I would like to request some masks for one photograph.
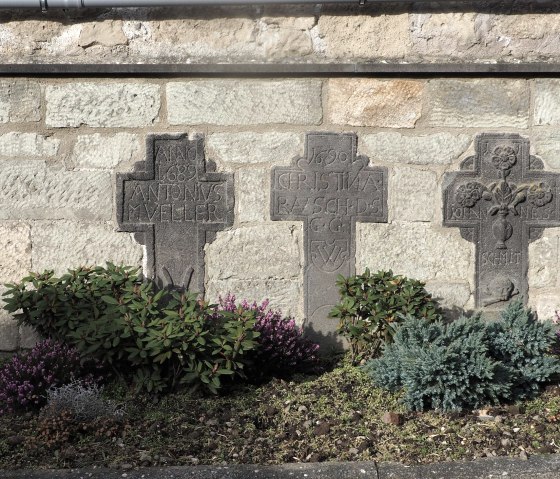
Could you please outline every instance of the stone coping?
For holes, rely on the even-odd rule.
[[[127,470],[119,469],[82,469],[31,471],[0,471],[0,479],[115,479],[119,478],[134,479],[298,479],[402,479],[491,479],[495,478],[518,479],[558,479],[560,475],[560,455],[532,456],[527,460],[516,458],[495,458],[464,462],[449,462],[417,466],[405,466],[400,464],[365,462],[292,464],[273,466],[245,465],[219,466],[200,466],[157,468],[143,468]]]
[[[0,76],[28,75],[49,76],[71,75],[82,76],[122,75],[131,76],[169,75],[222,76],[232,75],[243,76],[270,75],[297,76],[302,75],[407,75],[411,76],[426,75],[454,76],[471,75],[543,76],[560,74],[560,63],[525,62],[521,63],[395,63],[388,62],[358,63],[345,63],[332,62],[328,63],[154,63],[119,63],[0,63]]]

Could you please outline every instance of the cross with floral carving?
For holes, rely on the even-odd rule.
[[[543,171],[543,162],[529,153],[529,140],[516,134],[480,134],[475,141],[476,156],[467,157],[462,163],[460,172],[446,173],[444,181],[444,226],[460,227],[462,237],[476,244],[475,302],[477,307],[502,307],[514,297],[521,296],[526,303],[528,296],[528,244],[540,237],[544,228],[560,225],[559,198],[557,192],[558,174]]]

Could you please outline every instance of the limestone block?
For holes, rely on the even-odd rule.
[[[113,198],[111,173],[104,171],[68,171],[46,167],[45,162],[35,160],[26,162],[4,161],[0,170],[0,219],[76,219],[90,221],[112,219]]]
[[[559,242],[560,228],[546,228],[541,238],[529,244],[528,261],[528,278],[529,288],[550,288],[556,285],[559,272],[558,260],[559,250]]]
[[[17,322],[13,319],[12,315],[3,309],[4,306],[3,295],[7,288],[0,282],[0,351],[4,352],[9,351],[14,351],[18,349],[20,337]],[[0,272],[2,268],[0,264]]]
[[[560,288],[548,288],[546,289],[536,290],[530,291],[529,302],[529,306],[535,311],[536,311],[540,320],[555,319],[555,312],[560,310]]]
[[[528,127],[529,95],[529,86],[527,80],[493,79],[436,79],[428,82],[427,91],[427,109],[424,120],[428,126],[437,127],[503,127],[524,128]]]
[[[72,39],[68,34],[69,29],[81,30],[81,25],[73,25],[68,28],[68,22],[54,20],[49,11],[49,18],[39,16],[35,17],[22,12],[22,15],[10,15],[10,20],[3,22],[0,28],[0,50],[5,56],[5,61],[10,58],[12,63],[31,62],[40,62],[36,57],[46,58],[51,52],[51,46],[58,46],[57,53],[64,56],[73,49]],[[61,49],[66,46],[65,52]],[[57,61],[62,61],[60,56]]]
[[[256,18],[251,10],[243,12],[238,8],[230,6],[223,9],[213,8],[214,15],[207,8],[202,16],[199,11],[182,8],[180,14],[163,16],[151,15],[149,20],[126,22],[123,28],[129,40],[128,55],[149,59],[180,61],[217,62],[244,61],[267,61],[307,57],[313,53],[313,44],[310,33],[315,23],[313,8],[299,8],[295,6],[269,14],[265,12]]]
[[[496,25],[496,29],[502,34],[510,36],[513,39],[541,39],[549,35],[551,36],[560,34],[560,25],[559,16],[555,15],[531,13],[520,15],[503,15],[495,16],[494,21]]]
[[[46,124],[51,127],[76,127],[83,125],[94,127],[138,127],[152,125],[157,121],[160,107],[160,93],[158,85],[143,83],[110,83],[91,82],[87,83],[68,83],[57,85],[50,85],[46,87],[46,101],[47,105]]]
[[[227,125],[252,125],[282,123],[305,124],[319,124],[322,119],[321,90],[322,81],[313,79],[305,80],[196,80],[184,82],[171,82],[167,84],[167,101],[169,122],[174,125],[182,124],[191,125],[204,124]]]
[[[308,11],[306,16],[305,12],[300,13],[293,13],[297,16],[264,16],[257,20],[258,32],[255,37],[255,42],[262,55],[266,61],[286,59],[295,57],[302,58],[313,54],[313,42],[310,33],[315,24],[315,18],[311,11]]]
[[[484,29],[477,20],[480,16],[475,12],[461,13],[414,13],[410,15],[411,25],[410,33],[411,39],[411,54],[415,56],[420,55],[424,58],[452,57],[457,58],[473,58],[473,50],[479,54],[484,54],[485,48],[481,41],[483,34],[479,31]]]
[[[560,80],[556,79],[536,79],[534,83],[534,125],[560,125]]]
[[[13,15],[10,21],[2,25],[8,30],[4,36],[5,42],[2,46],[15,53],[17,51],[18,41],[20,48],[27,45],[33,45],[33,47],[38,48],[40,44],[48,41],[59,34],[64,27],[61,22],[49,21],[45,18],[35,17],[40,19],[36,21],[33,16],[25,15],[19,16]]]
[[[143,247],[135,242],[131,234],[116,231],[115,227],[111,224],[91,224],[63,221],[40,221],[34,222],[31,234],[33,247],[32,256],[33,270],[42,272],[46,269],[53,269],[58,274],[63,274],[68,269],[84,266],[104,265],[108,261],[118,264],[122,264],[135,266],[141,264],[143,252]]]
[[[302,286],[300,281],[294,280],[279,280],[272,278],[268,279],[249,280],[229,279],[208,280],[206,298],[212,302],[216,302],[220,296],[224,297],[228,293],[234,294],[239,301],[246,299],[251,302],[255,301],[260,304],[264,300],[269,300],[269,307],[273,309],[280,309],[285,316],[294,315],[299,321],[300,326],[303,315],[301,309],[303,303]]]
[[[420,165],[446,165],[455,162],[468,148],[472,140],[472,136],[465,134],[453,134],[445,132],[427,135],[407,135],[395,132],[381,132],[379,133],[362,135],[360,138],[361,144],[359,151],[370,157],[371,161],[375,164],[379,161],[389,163],[404,163]]]
[[[10,132],[0,136],[0,157],[51,157],[57,155],[60,144],[60,140],[33,133]]]
[[[240,169],[236,174],[236,199],[237,206],[236,219],[239,223],[258,222],[263,222],[269,219],[270,199],[270,173],[268,169]]]
[[[0,250],[2,253],[0,256],[0,283],[18,281],[22,278],[27,275],[31,268],[31,245],[30,228],[27,224],[15,222],[0,222]]]
[[[460,309],[464,309],[471,298],[471,290],[468,282],[451,282],[447,281],[443,282],[437,281],[428,281],[425,287],[428,292],[431,293],[433,298],[437,300],[442,307],[447,310]]]
[[[23,349],[30,349],[34,347],[36,343],[42,339],[37,332],[33,328],[26,326],[21,326],[19,330],[19,334],[20,338],[19,347]]]
[[[14,351],[18,349],[19,339],[19,331],[18,327],[17,322],[10,317],[5,315],[4,312],[0,312],[0,351],[6,352],[7,351]]]
[[[13,123],[26,122],[35,122],[41,120],[41,114],[40,110],[41,102],[41,90],[39,84],[30,80],[0,80],[0,123],[15,122]]]
[[[324,45],[324,52],[327,58],[347,62],[350,57],[355,61],[360,59],[380,57],[392,59],[401,58],[406,54],[410,44],[409,37],[409,25],[408,14],[392,15],[384,15],[353,15],[343,16],[323,15],[319,17],[318,26],[318,33]]]
[[[336,124],[358,126],[370,126],[394,128],[413,128],[420,117],[422,104],[423,82],[414,80],[383,80],[364,78],[343,78],[339,79],[330,79],[328,83],[328,117],[331,122]]]
[[[389,197],[390,201],[389,214],[393,219],[400,221],[431,221],[434,216],[435,209],[440,206],[440,198],[441,194],[437,184],[437,174],[432,171],[425,171],[417,168],[401,167],[394,167],[389,178]]]
[[[208,158],[214,160],[224,168],[229,170],[237,164],[249,164],[270,163],[274,165],[289,165],[293,157],[301,153],[303,146],[303,136],[295,133],[274,132],[266,133],[243,132],[239,133],[214,133],[209,135],[207,139]]]
[[[357,235],[357,243],[356,264],[357,270],[362,271],[368,266],[372,271],[391,269],[395,274],[400,274],[423,281],[434,280],[455,280],[470,281],[474,276],[474,245],[461,238],[459,232],[435,228],[432,224],[424,223],[403,222],[388,224],[374,224],[358,223],[356,227]]]
[[[288,280],[296,280],[300,277],[303,260],[301,247],[302,235],[302,226],[295,227],[292,222],[282,222],[248,226],[217,233],[216,241],[206,246],[206,253],[207,283],[228,280],[260,280],[265,279]]]
[[[190,17],[182,12],[177,18],[161,18],[156,21],[142,22],[140,29],[144,29],[148,32],[139,38],[132,38],[127,31],[130,41],[130,53],[142,57],[161,58],[180,57],[217,60],[221,59],[249,57],[251,52],[256,51],[255,36],[256,27],[254,19],[241,16],[232,17],[226,14],[216,18]]]
[[[555,169],[560,169],[560,132],[541,128],[535,128],[531,137],[531,145],[533,149],[532,153],[540,157],[548,168]]]
[[[70,162],[74,167],[81,168],[92,168],[111,169],[122,163],[127,163],[142,160],[142,150],[143,150],[139,136],[134,134],[126,133],[120,133],[110,136],[96,133],[91,135],[82,135],[78,136],[71,155]]]
[[[69,26],[67,24],[57,32],[58,33],[39,45],[39,51],[46,57],[45,61],[62,57],[69,59],[69,61],[75,61],[79,58],[84,58],[84,49],[78,45],[80,35],[82,31],[83,25],[77,22]],[[113,53],[110,58],[112,62],[116,60],[116,55]],[[101,59],[102,55],[97,52],[96,58]]]
[[[491,19],[492,28],[489,33],[490,37],[498,39],[498,43],[503,47],[502,56],[507,56],[528,61],[550,61],[553,57],[557,62],[560,45],[560,26],[559,15],[554,13],[544,13],[524,12],[520,14],[494,15]]]
[[[95,45],[101,45],[111,47],[119,45],[126,45],[128,40],[123,31],[123,23],[120,19],[115,21],[109,20],[104,21],[84,24],[78,42],[79,46],[86,48]]]

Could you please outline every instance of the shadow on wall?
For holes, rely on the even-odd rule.
[[[308,326],[304,330],[305,336],[310,340],[321,345],[319,352],[322,356],[329,355],[335,352],[339,352],[346,349],[346,342],[343,337],[335,332],[326,333],[323,331],[318,331]]]
[[[394,15],[406,13],[467,13],[471,12],[503,15],[514,14],[560,13],[560,3],[556,0],[545,0],[531,1],[521,0],[499,1],[451,1],[433,2],[425,1],[380,2],[373,0],[361,7],[357,4],[322,5],[217,6],[165,7],[123,9],[99,8],[69,9],[53,9],[44,14],[38,9],[0,9],[0,23],[16,20],[31,20],[48,21],[71,24],[77,21],[102,21],[111,19],[156,21],[161,20],[237,18],[247,18],[251,19],[278,14],[285,17],[287,7],[290,16],[329,15]]]
[[[446,323],[452,322],[458,319],[463,316],[469,317],[476,313],[473,309],[467,310],[457,306],[453,306],[449,308],[442,308],[443,312],[443,318]],[[442,298],[434,298],[436,301],[441,302]]]

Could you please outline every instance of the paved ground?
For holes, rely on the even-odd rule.
[[[293,464],[278,466],[240,466],[218,467],[202,466],[190,467],[146,468],[130,471],[101,469],[51,471],[0,471],[0,479],[169,479],[361,479],[505,479],[560,479],[560,455],[534,456],[527,460],[501,458],[497,459],[485,459],[471,462],[449,463],[409,467],[385,463],[377,465],[371,462],[304,464]]]

